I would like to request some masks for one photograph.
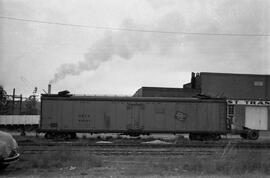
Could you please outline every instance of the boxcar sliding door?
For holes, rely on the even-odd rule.
[[[128,115],[129,115],[128,117],[130,121],[130,128],[128,129],[137,130],[142,130],[144,128],[143,123],[144,107],[144,105],[142,104],[129,104],[128,107],[129,110]]]

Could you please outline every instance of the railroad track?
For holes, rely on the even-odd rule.
[[[212,155],[216,152],[206,152],[200,151],[194,152],[182,151],[165,151],[150,150],[146,151],[132,150],[124,150],[126,151],[120,150],[106,150],[108,151],[100,150],[84,150],[84,152],[88,152],[92,154],[93,155],[114,156],[113,155],[121,156],[130,155],[142,156],[147,155],[155,156],[154,155],[160,156],[158,155],[167,156],[172,156],[170,155],[177,156],[183,156],[188,155],[192,153],[194,154],[196,153],[197,156],[207,156]],[[53,151],[60,151],[58,150],[45,150],[47,151],[41,150],[27,150],[23,151],[23,154],[46,154]],[[74,151],[73,149],[72,151]]]
[[[64,141],[59,142],[55,141],[47,142],[21,142],[19,141],[18,143],[20,147],[29,146],[44,146],[53,147],[57,146],[74,147],[92,147],[109,148],[113,147],[114,148],[126,148],[130,147],[149,148],[223,148],[230,147],[242,149],[242,148],[257,149],[261,149],[270,148],[270,142],[243,142],[239,141],[227,142],[211,142],[191,141],[174,143],[160,144],[148,144],[143,142],[129,143],[107,143],[85,142],[62,142]]]
[[[53,141],[49,142],[44,142],[40,143],[30,142],[23,142],[19,143],[20,148],[23,154],[44,154],[54,152],[70,152],[68,151],[78,152],[82,151],[96,155],[110,156],[115,155],[133,155],[140,156],[147,155],[172,156],[170,155],[178,156],[182,156],[195,154],[198,156],[202,156],[221,155],[234,149],[240,149],[244,151],[249,150],[253,150],[263,152],[268,155],[270,155],[269,149],[270,147],[270,142],[193,142],[195,141],[189,142],[165,144],[156,144],[132,143],[98,143],[94,142],[90,143],[84,142],[58,142]]]
[[[169,148],[153,148],[131,147],[119,148],[113,147],[109,147],[111,148],[105,147],[99,147],[101,146],[95,147],[97,146],[89,147],[64,147],[58,146],[54,147],[48,146],[25,146],[21,148],[21,152],[24,154],[44,154],[54,152],[87,152],[96,155],[110,156],[115,155],[138,155],[136,156],[143,155],[157,155],[168,156],[172,155],[177,156],[182,156],[194,154],[201,156],[208,155],[212,155],[217,153],[216,149],[191,149],[187,148],[181,149],[173,148],[175,149]],[[221,151],[223,150],[218,150]]]
[[[81,146],[72,147],[60,146],[24,146],[20,148],[22,154],[48,154],[54,152],[60,153],[62,152],[66,153],[71,152],[81,152],[88,153],[93,155],[112,156],[116,155],[119,156],[135,155],[138,156],[160,156],[164,157],[168,156],[186,156],[195,155],[201,157],[214,155],[216,156],[220,156],[224,154],[230,154],[232,149],[230,148],[202,148],[198,147],[194,148],[182,147],[168,148],[138,147],[135,146],[131,147],[113,147],[93,146],[89,147]],[[268,149],[257,149],[259,150],[251,149],[256,151],[270,156],[270,153]],[[247,151],[244,147],[242,151]]]

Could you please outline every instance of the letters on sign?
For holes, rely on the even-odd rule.
[[[266,101],[254,100],[227,100],[227,104],[232,105],[246,105],[261,106],[270,106],[270,101]]]

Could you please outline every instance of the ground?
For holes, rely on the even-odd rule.
[[[183,154],[151,154],[141,154],[141,152],[124,154],[110,154],[110,149],[107,154],[97,154],[81,147],[79,151],[65,149],[52,152],[38,152],[32,153],[23,151],[21,147],[22,155],[19,161],[9,166],[6,170],[1,172],[0,176],[7,177],[244,177],[270,177],[270,153],[269,149],[237,149],[233,147],[228,147],[207,152],[207,148],[196,148],[196,151],[186,153],[187,148],[177,148],[179,152],[183,151]],[[166,148],[169,152],[171,148]]]
[[[226,164],[222,165],[222,167],[218,168],[213,167],[211,171],[212,164],[206,160],[205,166],[202,166],[200,160],[197,165],[194,159],[165,157],[129,156],[112,156],[104,157],[100,156],[94,157],[92,155],[88,162],[82,161],[78,162],[75,157],[66,163],[60,163],[56,159],[56,164],[44,161],[44,155],[35,155],[38,157],[32,158],[23,158],[15,164],[9,166],[5,172],[2,172],[2,176],[7,177],[267,177],[268,171],[264,172],[260,172],[256,170],[250,172],[242,169],[245,168],[236,168],[237,170],[230,172],[232,170],[221,170],[222,168],[226,169]],[[37,158],[43,160],[38,163]]]

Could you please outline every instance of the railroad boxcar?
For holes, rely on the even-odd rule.
[[[227,105],[226,100],[222,99],[179,98],[161,97],[123,97],[77,96],[69,95],[63,96],[52,94],[47,94],[41,96],[41,107],[40,132],[46,133],[45,137],[49,138],[59,134],[72,137],[77,133],[122,133],[131,135],[157,133],[189,133],[191,139],[204,139],[209,138],[214,139],[218,139],[221,134],[227,134],[230,130],[230,124],[226,118],[227,110]]]

